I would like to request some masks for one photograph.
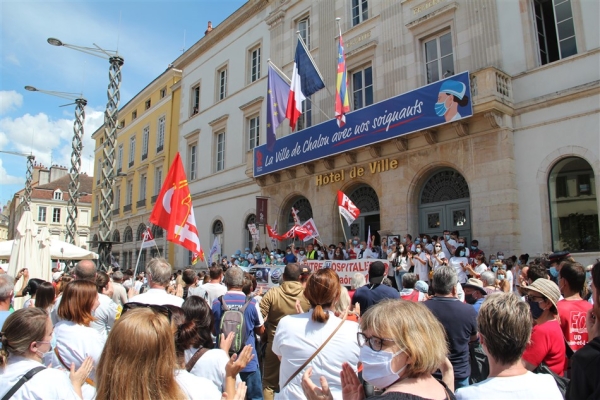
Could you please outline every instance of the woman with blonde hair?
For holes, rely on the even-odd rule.
[[[345,361],[355,369],[358,361],[359,349],[356,339],[358,323],[346,320],[346,313],[340,318],[335,315],[335,305],[340,301],[341,287],[338,275],[331,269],[327,268],[319,270],[312,274],[308,280],[304,291],[304,295],[311,305],[311,309],[305,313],[294,315],[289,315],[281,319],[276,330],[272,347],[273,352],[281,359],[279,383],[280,391],[275,395],[275,399],[305,399],[301,386],[302,371],[308,364],[316,371],[317,375],[326,377],[330,384],[331,390],[335,398],[341,399],[342,391],[342,383],[337,372]]]
[[[451,365],[446,356],[448,350],[444,328],[431,312],[421,303],[393,300],[385,300],[365,311],[360,322],[360,331],[357,335],[357,340],[360,347],[360,360],[363,367],[362,376],[365,381],[377,388],[384,390],[383,394],[372,397],[384,400],[409,399],[413,400],[424,399],[455,399],[453,394],[454,378]],[[342,384],[342,399],[362,400],[366,397],[362,385],[354,371],[354,367],[344,363],[340,376]],[[311,379],[313,372],[310,367],[304,374],[302,386],[307,399],[334,399],[327,382],[321,379],[321,388],[317,387]],[[431,375],[438,369],[442,369],[443,381],[438,380]]]
[[[14,400],[29,399],[82,399],[82,385],[93,366],[91,359],[87,358],[76,372],[72,364],[66,369],[70,371],[68,375],[56,369],[45,368],[42,363],[44,355],[52,351],[53,328],[52,323],[47,313],[42,308],[23,308],[12,313],[6,320],[1,328],[0,339],[2,347],[0,349],[0,398],[10,398]],[[30,375],[29,380],[19,383],[26,374]]]

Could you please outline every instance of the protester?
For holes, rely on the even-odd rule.
[[[442,249],[442,243],[438,242],[437,241],[434,245],[434,250],[430,258],[430,261],[433,272],[434,271],[444,265],[447,265],[448,261],[446,257],[445,253]]]
[[[458,277],[458,283],[462,284],[466,283],[467,279],[467,274],[466,274],[468,262],[465,251],[465,247],[461,246],[458,246],[455,251],[454,256],[449,259],[449,266],[455,269]]]
[[[56,291],[56,298],[60,297],[64,291],[66,285],[72,281],[73,281],[73,277],[70,275],[65,274],[61,276],[55,289]]]
[[[361,273],[357,272],[352,277],[351,282],[350,291],[348,292],[350,297],[351,303],[354,304],[353,299],[354,294],[358,288],[359,288],[366,285],[365,275]]]
[[[185,284],[183,296],[184,300],[191,296],[201,296],[203,293],[201,289],[202,284],[199,284],[199,278],[193,269],[188,268],[183,271],[182,275],[182,279]]]
[[[55,289],[51,282],[42,282],[37,289],[35,302],[34,307],[40,308],[44,310],[49,314],[51,310],[55,300]]]
[[[440,242],[442,246],[443,251],[447,260],[449,260],[455,253],[458,246],[456,240],[456,236],[451,234],[449,230],[444,230],[443,234],[440,238]]]
[[[53,329],[52,322],[44,310],[37,308],[23,308],[10,315],[2,325],[0,339],[2,345],[0,349],[0,395],[3,399],[12,388],[17,390],[8,398],[15,400],[46,399],[83,399],[81,388],[87,376],[92,370],[93,364],[91,359],[87,358],[76,371],[73,365],[68,368],[69,374],[52,368],[45,368],[42,363],[44,355],[52,351]],[[20,381],[26,374],[34,372],[33,377],[23,383],[18,387]]]
[[[497,284],[496,276],[494,272],[488,270],[484,272],[480,275],[480,279],[484,285],[484,289],[488,295],[496,292],[500,292],[501,291]]]
[[[244,271],[238,266],[228,269],[225,275],[224,282],[227,288],[227,292],[213,301],[212,305],[212,309],[215,319],[215,335],[220,336],[220,326],[221,320],[226,310],[233,310],[243,312],[243,317],[245,337],[242,343],[252,346],[252,353],[254,357],[240,373],[241,378],[247,384],[247,400],[263,399],[261,373],[258,364],[258,355],[256,349],[256,334],[260,335],[264,333],[264,323],[260,314],[257,310],[255,298],[247,299],[242,290],[244,282]]]
[[[465,299],[466,303],[471,304],[477,313],[479,312],[480,308],[486,297],[487,293],[485,289],[481,280],[474,278],[470,278],[467,283],[463,285],[463,289],[465,293]]]
[[[404,244],[400,244],[398,247],[397,255],[394,263],[390,266],[394,268],[394,275],[396,283],[398,290],[402,290],[402,276],[410,270],[408,253],[410,252]]]
[[[99,303],[96,285],[88,281],[76,280],[67,285],[57,312],[60,321],[54,326],[54,339],[55,343],[53,351],[45,361],[47,366],[68,369],[72,363],[79,368],[88,357],[92,358],[95,367],[98,363],[106,338],[89,325],[94,319],[93,314]],[[94,394],[93,382],[96,378],[93,370],[89,376],[90,381],[82,388],[85,399],[92,398]]]
[[[112,282],[113,292],[112,299],[115,304],[122,307],[126,303],[128,299],[127,295],[127,291],[122,284],[124,276],[121,271],[115,271],[112,275]]]
[[[458,279],[456,271],[453,267],[448,266],[440,268],[434,272],[432,284],[434,293],[434,297],[423,303],[444,326],[450,345],[449,359],[453,366],[454,372],[454,388],[468,387],[471,370],[469,362],[469,342],[477,341],[476,312],[471,305],[463,303],[456,298],[456,284]]]
[[[588,339],[588,343],[574,354],[571,359],[571,378],[567,393],[566,400],[591,400],[600,398],[600,363],[600,263],[596,263],[592,269],[592,282],[594,302],[593,308],[587,311],[586,320]]]
[[[223,295],[227,292],[226,286],[222,284],[223,276],[223,269],[217,265],[209,267],[209,281],[201,286],[198,291],[198,296],[204,298],[211,307],[214,301],[214,300]]]
[[[299,302],[300,306],[303,310],[308,310],[310,306],[308,301],[303,294],[304,290],[300,280],[301,269],[299,265],[295,263],[289,263],[284,269],[282,276],[283,281],[280,285],[269,290],[263,297],[260,303],[260,310],[265,321],[268,321],[267,330],[267,337],[265,354],[263,364],[264,369],[262,382],[263,388],[263,396],[265,400],[273,400],[275,392],[279,392],[279,376],[280,362],[278,357],[274,354],[272,349],[275,332],[281,319],[288,315],[296,314],[296,303]]]
[[[430,255],[423,251],[422,243],[415,243],[415,254],[409,253],[409,265],[414,266],[414,272],[417,276],[418,280],[429,282],[429,265]]]
[[[28,295],[31,297],[24,302],[23,307],[24,308],[34,307],[35,300],[38,288],[41,283],[45,282],[43,279],[33,278],[28,280],[27,286],[23,289],[22,294],[23,297]]]
[[[483,303],[477,318],[477,322],[481,344],[485,352],[488,356],[490,371],[488,379],[458,390],[456,394],[457,400],[499,400],[512,399],[535,400],[561,400],[562,396],[552,376],[548,374],[535,374],[529,371],[523,366],[521,358],[529,341],[532,327],[531,317],[528,306],[512,293],[499,293],[490,295]]]
[[[407,399],[454,399],[452,366],[445,356],[448,350],[443,328],[428,309],[420,303],[404,301],[385,300],[374,306],[363,315],[360,324],[360,331],[357,335],[360,351],[359,359],[362,364],[362,377],[367,383],[384,391],[383,394],[369,397],[369,399],[394,400]],[[340,398],[332,389],[330,380],[326,377],[320,379],[321,389],[315,385],[315,378],[320,376],[310,366],[303,375],[302,386],[304,393],[309,400],[328,400]],[[344,399],[365,399],[365,395],[362,384],[359,380],[352,365],[344,363],[341,370],[340,377]],[[438,368],[442,370],[444,381],[437,380],[432,375]]]
[[[563,299],[557,302],[558,313],[560,318],[560,324],[562,332],[571,350],[576,351],[583,347],[588,341],[588,335],[585,323],[585,318],[583,318],[592,307],[592,304],[582,298],[580,294],[584,289],[586,276],[583,266],[577,263],[565,262],[560,270],[558,283]]]
[[[93,327],[99,331],[104,336],[108,335],[114,323],[117,315],[120,314],[121,308],[111,299],[114,293],[112,283],[108,274],[102,271],[98,271],[96,274],[96,282],[97,290],[99,294],[98,298],[100,305],[94,313]]]
[[[147,264],[146,269],[149,289],[145,292],[129,299],[129,302],[134,302],[148,304],[160,305],[171,304],[180,307],[184,300],[180,297],[166,293],[167,286],[169,285],[171,272],[171,265],[163,258],[152,258]]]
[[[555,374],[562,376],[565,369],[565,355],[566,353],[565,342],[558,317],[557,303],[560,297],[560,291],[556,284],[550,280],[542,278],[536,280],[528,286],[528,292],[526,299],[530,307],[530,312],[534,322],[530,342],[525,351],[522,358],[525,366],[528,370],[533,371],[543,363],[547,365]]]
[[[414,288],[418,280],[416,275],[413,273],[406,273],[402,278],[402,286],[403,288],[400,292],[400,299],[405,300],[416,302],[426,300],[426,294],[419,291]]]
[[[381,284],[385,276],[385,265],[380,261],[374,261],[369,266],[369,284],[357,289],[353,297],[353,303],[359,303],[361,312],[362,313],[366,312],[370,307],[387,298],[398,299],[399,295],[398,291],[388,286]]]
[[[14,286],[15,280],[10,275],[6,274],[0,274],[0,328],[4,323],[4,322],[8,317],[11,313],[10,309],[12,300],[14,295]]]
[[[305,362],[311,359],[308,365],[314,369],[317,376],[324,376],[329,382],[334,398],[341,399],[342,384],[338,372],[345,361],[355,369],[357,365],[359,350],[356,340],[356,335],[358,331],[358,324],[351,321],[346,321],[335,316],[333,310],[340,296],[340,287],[339,276],[331,269],[320,269],[311,275],[304,291],[304,295],[310,304],[311,310],[302,314],[286,316],[280,320],[275,333],[272,350],[281,359],[281,365],[279,379],[279,393],[275,394],[275,399],[289,400],[294,399],[305,399],[301,387],[302,376],[299,369]],[[330,339],[325,346],[320,348],[326,339]]]

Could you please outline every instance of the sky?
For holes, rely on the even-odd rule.
[[[81,171],[93,176],[93,157],[94,143],[90,136],[103,122],[103,112],[106,108],[109,61],[64,47],[51,46],[46,42],[49,37],[59,38],[63,43],[85,47],[94,47],[94,43],[106,50],[116,50],[125,60],[122,70],[121,97],[120,108],[167,68],[169,64],[204,36],[208,21],[212,21],[213,28],[244,4],[246,0],[143,0],[112,1],[100,0],[54,1],[0,0],[0,207],[13,197],[14,193],[24,188],[26,171],[26,158],[1,152],[6,151],[35,155],[37,161],[48,167],[52,164],[63,165],[69,170],[75,105],[59,107],[73,102],[43,93],[26,91],[24,87],[28,85],[42,90],[74,93],[78,98],[81,94],[87,100]]]

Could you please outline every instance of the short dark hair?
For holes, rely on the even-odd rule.
[[[186,282],[186,285],[190,285],[194,284],[196,276],[196,273],[190,268],[183,270],[182,277],[182,279],[185,284]]]
[[[529,267],[527,271],[527,278],[533,282],[538,279],[547,279],[548,275],[547,268],[540,264],[534,264],[530,266]]]
[[[406,238],[407,236],[411,241],[412,239],[412,235],[410,234],[406,234]]]
[[[209,269],[209,273],[210,279],[218,279],[223,273],[223,269],[220,267],[216,265],[212,265]]]
[[[471,243],[477,245],[478,247],[479,243],[478,240],[474,239],[471,241]]]
[[[299,281],[301,273],[301,269],[299,265],[296,263],[290,263],[285,266],[283,274],[283,277],[285,281]]]
[[[514,261],[510,258],[504,260],[504,264],[506,265],[506,270],[510,270],[512,269],[514,265]]]
[[[581,292],[583,289],[585,284],[586,274],[584,267],[578,263],[565,262],[561,269],[559,273],[560,278],[565,279],[569,285],[570,289],[575,292]]]

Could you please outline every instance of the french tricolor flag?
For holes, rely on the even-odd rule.
[[[290,122],[290,126],[294,131],[297,121],[302,113],[302,102],[308,97],[319,90],[323,89],[325,85],[321,76],[305,46],[301,38],[299,38],[295,54],[295,59],[290,88],[286,112],[286,117]]]

